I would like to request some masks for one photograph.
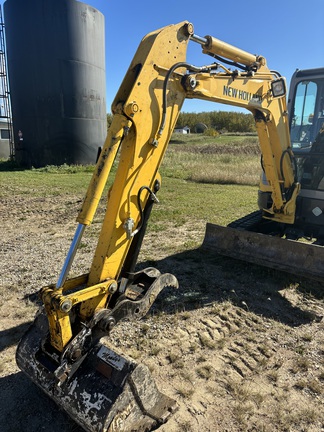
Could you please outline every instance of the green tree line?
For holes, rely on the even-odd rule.
[[[180,113],[178,121],[178,126],[188,126],[193,133],[197,124],[202,123],[210,129],[214,129],[218,132],[224,131],[231,132],[255,132],[255,123],[252,115],[243,113],[236,112],[216,111],[211,112],[191,113]]]
[[[244,133],[249,132],[255,132],[255,123],[252,115],[238,112],[213,111],[211,112],[192,113],[182,112],[180,113],[177,125],[182,127],[187,126],[191,129],[191,132],[195,132],[195,126],[201,123],[206,125],[208,129],[213,129],[219,132],[240,132]],[[110,125],[112,120],[112,114],[107,114],[107,129]]]

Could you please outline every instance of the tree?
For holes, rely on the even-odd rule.
[[[253,116],[250,114],[236,112],[216,111],[211,112],[191,113],[183,112],[179,114],[178,125],[183,126],[189,126],[191,130],[194,130],[194,127],[199,123],[207,124],[208,128],[212,128],[218,131],[225,130],[229,132],[243,132],[241,133],[254,132],[255,130],[255,126]]]
[[[107,131],[110,126],[112,122],[113,115],[109,113],[107,113]]]
[[[219,132],[221,131],[246,133],[249,132],[255,132],[255,123],[252,114],[241,113],[237,112],[214,111],[212,112],[191,113],[185,112],[181,112],[178,119],[177,126],[188,126],[192,132],[194,131],[196,125],[201,123],[207,125],[208,128],[212,128]],[[113,115],[109,113],[107,115],[107,130],[110,126],[112,121]]]

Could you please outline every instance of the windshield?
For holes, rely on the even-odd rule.
[[[291,118],[291,132],[292,148],[296,151],[297,149],[310,150],[320,130],[324,123],[324,79],[318,79],[316,80],[309,80],[301,81],[297,84],[293,106],[293,114]]]
[[[290,127],[292,147],[296,157],[297,173],[297,179],[301,184],[303,189],[324,190],[324,78],[318,79],[299,81],[295,89],[295,93],[292,108],[292,114]]]

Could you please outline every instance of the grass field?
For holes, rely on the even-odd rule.
[[[162,179],[162,188],[159,194],[161,205],[156,207],[151,218],[151,230],[162,230],[164,225],[170,221],[176,225],[180,225],[191,220],[206,220],[224,225],[251,210],[256,208],[257,190],[258,179],[260,174],[257,137],[233,136],[206,137],[202,135],[174,135],[171,141],[161,169]],[[85,192],[93,170],[93,166],[49,166],[40,169],[22,170],[6,169],[10,164],[3,162],[0,166],[0,199],[11,196],[28,195],[32,197],[67,196],[72,193],[82,196]]]
[[[148,232],[162,233],[172,227],[191,226],[191,233],[184,247],[197,247],[201,242],[205,223],[210,222],[224,225],[256,209],[257,191],[260,170],[258,142],[256,136],[224,135],[213,137],[201,135],[186,135],[174,134],[167,150],[161,169],[162,187],[159,193],[160,204],[155,206],[149,222]],[[69,202],[69,196],[78,196],[81,202],[89,184],[94,166],[48,166],[39,169],[23,170],[14,169],[7,161],[0,164],[0,199],[15,196],[19,201],[19,197],[41,198],[60,197]],[[100,209],[94,220],[94,224],[102,221],[105,205],[104,192]],[[29,208],[23,208],[21,219],[27,219],[30,212]],[[179,251],[174,243],[174,250],[170,249],[170,253]],[[93,236],[98,235],[95,229]]]

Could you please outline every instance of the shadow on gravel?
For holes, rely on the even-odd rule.
[[[21,372],[19,372],[0,379],[0,392],[1,396],[0,413],[0,428],[1,432],[38,432],[42,431],[51,432],[83,432],[83,429],[75,424],[64,412],[60,410],[54,402],[49,398]]]
[[[324,285],[313,281],[304,281],[291,275],[275,270],[270,269],[218,255],[212,256],[204,251],[197,249],[179,253],[158,261],[149,261],[140,263],[141,268],[152,266],[156,267],[163,273],[173,273],[178,279],[180,286],[179,290],[175,291],[168,289],[161,293],[154,307],[159,310],[163,310],[168,313],[173,313],[177,311],[191,310],[209,305],[213,303],[228,300],[234,304],[256,314],[273,319],[293,327],[312,322],[322,318],[303,305],[303,309],[295,306],[280,293],[280,291],[291,286],[306,298],[324,299]]]
[[[0,352],[11,346],[16,345],[32,323],[34,321],[28,321],[17,325],[17,326],[0,331]],[[24,300],[28,300],[36,304],[41,304],[37,293],[31,293],[33,294],[28,294],[23,297]]]
[[[17,344],[30,325],[31,325],[32,321],[29,321],[8,329],[0,331],[0,352],[1,352],[7,348],[16,344]]]

